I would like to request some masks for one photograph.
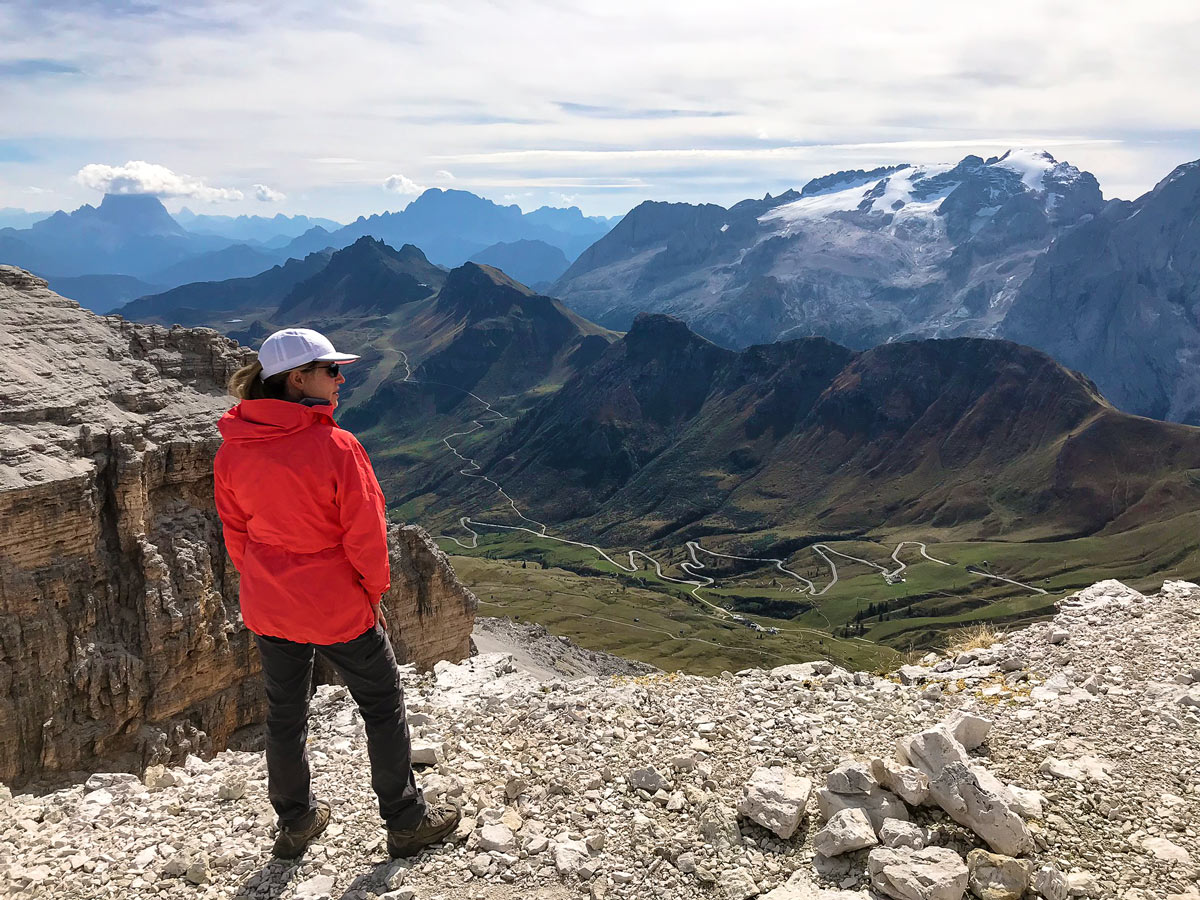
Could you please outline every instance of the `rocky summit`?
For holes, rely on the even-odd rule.
[[[955,654],[933,654],[882,677],[815,662],[706,678],[667,674],[538,680],[503,653],[483,654],[460,664],[440,662],[430,674],[404,668],[415,754],[426,796],[462,806],[463,820],[453,839],[410,860],[388,861],[369,785],[362,723],[343,688],[324,685],[314,699],[310,744],[317,793],[334,807],[330,829],[296,862],[270,860],[272,821],[261,754],[230,752],[136,775],[101,772],[72,787],[41,796],[4,792],[0,868],[9,896],[76,898],[443,898],[720,898],[724,900],[991,900],[1092,898],[1195,900],[1200,886],[1200,667],[1200,586],[1172,581],[1150,596],[1108,580],[1065,599],[1052,620]]]

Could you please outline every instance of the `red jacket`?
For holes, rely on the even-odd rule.
[[[327,408],[271,399],[243,400],[220,419],[218,426],[224,441],[214,461],[215,498],[230,558],[241,575],[240,604],[243,621],[252,632],[302,643],[327,644],[350,641],[374,625],[372,606],[390,586],[384,498],[366,453],[355,437],[335,424]]]

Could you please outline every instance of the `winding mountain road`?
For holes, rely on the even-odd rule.
[[[899,576],[908,566],[898,557],[905,546],[917,546],[923,558],[945,566],[953,565],[929,554],[925,543],[917,541],[900,541],[890,557],[898,565],[894,570],[869,560],[847,554],[823,543],[813,544],[812,548],[830,568],[831,580],[819,590],[813,581],[786,567],[786,559],[740,556],[707,549],[697,541],[687,541],[685,545],[689,558],[678,565],[690,578],[678,578],[666,574],[660,561],[644,551],[635,549],[626,552],[627,563],[622,562],[597,545],[551,534],[546,524],[525,515],[499,482],[482,473],[482,468],[474,458],[465,455],[451,442],[452,438],[472,435],[488,424],[509,419],[488,401],[468,390],[439,382],[419,382],[414,379],[407,353],[397,350],[398,358],[393,362],[404,365],[405,375],[401,381],[416,384],[433,384],[461,391],[482,405],[484,411],[471,420],[471,428],[444,436],[441,441],[464,466],[457,471],[465,477],[481,479],[491,485],[517,517],[528,525],[515,525],[478,520],[468,516],[459,517],[459,525],[470,534],[469,544],[452,535],[441,535],[464,549],[478,549],[479,537],[475,527],[527,533],[532,536],[590,550],[622,572],[632,574],[642,571],[639,559],[653,566],[656,576],[662,581],[689,586],[689,594],[717,617],[728,619],[733,617],[729,610],[702,597],[698,592],[715,584],[715,579],[698,571],[706,567],[697,554],[701,553],[717,558],[771,565],[782,574],[798,582],[794,591],[816,597],[828,592],[839,580],[837,565],[830,555],[871,566],[889,580]],[[788,627],[776,625],[782,631],[827,636],[829,632],[803,626]],[[870,643],[864,639],[855,637],[848,640]],[[988,575],[1018,584],[1010,579]],[[1041,589],[1020,585],[1044,593]],[[826,625],[833,628],[826,618]]]

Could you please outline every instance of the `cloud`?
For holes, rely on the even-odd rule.
[[[118,167],[95,163],[84,166],[74,177],[81,186],[106,193],[119,194],[146,194],[166,198],[184,198],[210,202],[243,200],[244,194],[238,190],[209,187],[200,179],[174,172],[166,167],[142,161],[130,161]]]
[[[254,195],[257,200],[263,202],[280,202],[286,199],[286,195],[281,192],[276,191],[264,184],[254,184],[255,191]]]
[[[418,184],[409,178],[402,174],[394,174],[386,178],[382,186],[387,190],[403,195],[416,195],[421,193],[425,190],[424,186]]]
[[[246,213],[259,206],[252,183],[288,184],[289,203],[304,202],[306,213],[349,219],[379,209],[382,182],[402,164],[414,183],[496,191],[533,190],[535,203],[552,202],[555,190],[577,195],[586,212],[616,214],[643,198],[726,203],[787,188],[828,172],[899,162],[955,162],[967,153],[993,155],[1013,144],[1043,147],[1097,175],[1105,191],[1126,197],[1149,187],[1180,161],[1197,156],[1194,140],[1157,138],[1162,129],[1196,127],[1194,61],[1200,53],[1200,4],[1171,0],[1109,5],[1072,0],[1009,0],[1001,16],[985,5],[926,0],[919,15],[897,15],[894,0],[833,4],[817,0],[756,0],[737,6],[705,0],[693,5],[614,0],[598,12],[593,0],[443,4],[431,0],[267,3],[142,0],[10,0],[0,3],[0,33],[21,35],[0,67],[6,134],[38,158],[0,168],[0,205],[18,200],[24,184],[59,185],[86,160],[159,159],[216,185],[242,185]],[[580,65],[579,53],[545,53],[546,46],[585,46],[604,66]],[[92,199],[74,182],[63,188],[63,205]],[[638,178],[645,187],[606,188],[626,178]],[[797,53],[796,33],[809,36]]]
[[[593,118],[610,119],[667,119],[690,118],[722,118],[736,115],[736,113],[726,110],[683,109],[673,108],[634,108],[611,105],[595,105],[564,101],[556,101],[556,105],[563,111],[571,114]]]
[[[0,61],[0,79],[13,79],[43,75],[81,74],[81,70],[74,65],[51,59],[19,59],[15,60]]]
[[[441,181],[454,181],[455,177],[449,170],[441,169],[434,173],[434,178]]]

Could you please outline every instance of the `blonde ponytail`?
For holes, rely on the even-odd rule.
[[[240,400],[269,399],[286,399],[286,384],[288,372],[277,373],[264,381],[261,376],[263,368],[260,362],[256,361],[237,370],[229,379],[228,388],[230,394]]]

